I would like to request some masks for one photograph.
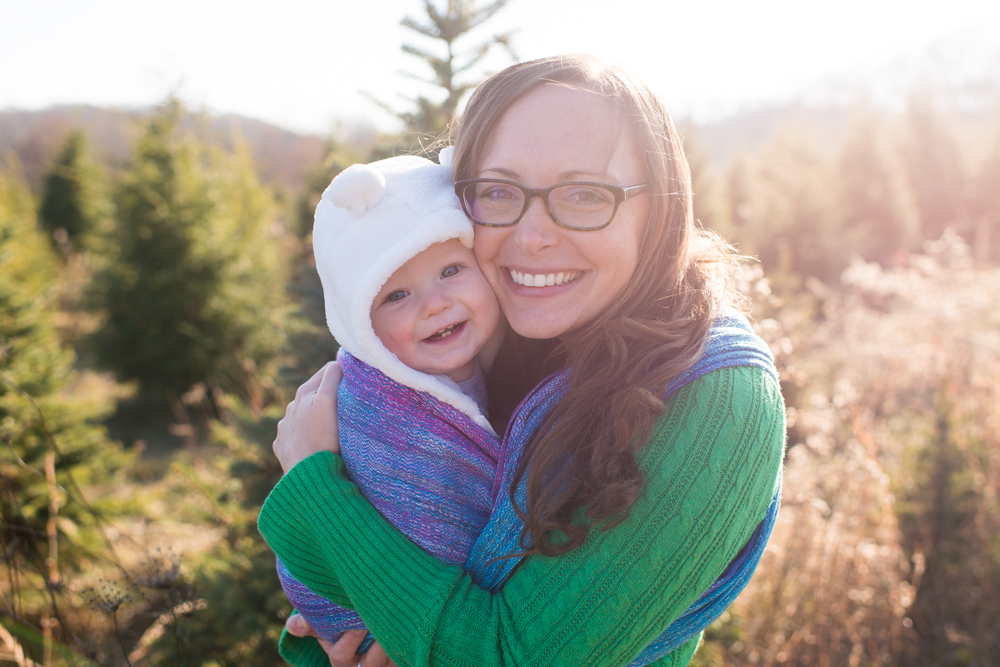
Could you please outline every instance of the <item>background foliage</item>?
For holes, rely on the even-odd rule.
[[[310,248],[312,210],[331,177],[350,164],[431,145],[454,118],[477,76],[470,68],[489,48],[510,46],[510,34],[453,49],[503,5],[454,1],[442,8],[426,2],[427,19],[403,21],[425,42],[403,48],[429,67],[429,92],[396,113],[407,126],[401,136],[301,138],[247,119],[227,123],[188,111],[172,98],[150,113],[115,116],[116,138],[65,125],[41,124],[51,154],[23,156],[37,168],[26,177],[10,153],[0,169],[0,549],[0,660],[30,665],[276,665],[276,640],[290,608],[278,586],[272,555],[255,529],[257,511],[281,473],[269,450],[277,422],[296,386],[334,355]],[[718,666],[1000,665],[1000,319],[1000,107],[961,108],[937,90],[916,90],[906,108],[889,110],[867,103],[776,118],[763,140],[721,143],[712,127],[687,126],[684,145],[693,169],[696,217],[760,260],[745,265],[740,286],[752,299],[756,326],[777,355],[789,428],[782,514],[758,574],[727,614],[710,628],[695,664]]]

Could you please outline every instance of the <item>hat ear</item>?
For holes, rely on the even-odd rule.
[[[438,158],[439,164],[443,166],[447,166],[451,167],[453,163],[454,146],[448,146],[442,150],[439,154]]]
[[[346,209],[352,217],[359,217],[372,208],[383,198],[386,188],[385,175],[368,165],[355,164],[345,170],[335,177],[322,196],[339,208]]]

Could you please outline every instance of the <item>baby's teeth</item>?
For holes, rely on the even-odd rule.
[[[550,286],[555,284],[555,274],[548,274],[546,278],[545,283],[546,286]]]

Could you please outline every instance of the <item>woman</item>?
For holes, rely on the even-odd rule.
[[[677,135],[660,100],[644,86],[585,57],[565,57],[516,65],[484,82],[470,100],[456,144],[454,167],[457,190],[476,227],[475,254],[513,330],[489,377],[491,412],[501,433],[512,413],[516,424],[531,409],[513,409],[551,370],[559,370],[556,403],[545,410],[498,497],[507,500],[518,489],[517,515],[524,522],[519,544],[527,555],[495,594],[480,588],[462,571],[432,559],[386,523],[344,476],[336,439],[336,368],[330,365],[301,387],[280,426],[274,449],[286,473],[261,512],[260,528],[279,556],[306,553],[295,575],[321,595],[356,608],[388,654],[400,664],[454,664],[627,665],[704,594],[743,550],[768,512],[778,480],[784,439],[783,407],[776,380],[761,364],[701,363],[712,324],[732,299],[726,274],[733,261],[725,244],[693,227],[689,175]],[[351,652],[361,637],[346,637],[324,653],[317,648],[299,664],[357,664]],[[696,633],[655,664],[686,665],[698,644]],[[596,194],[614,199],[600,221],[586,213]],[[360,665],[386,663],[381,647],[366,654]],[[555,185],[580,182],[606,184],[601,190]]]

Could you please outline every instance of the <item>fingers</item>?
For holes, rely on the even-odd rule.
[[[317,372],[297,389],[295,400],[299,400],[304,396],[316,392],[321,383],[323,377],[330,364],[335,362],[329,362],[317,371]]]
[[[357,650],[367,634],[365,629],[359,630],[350,630],[344,633],[342,637],[334,643],[319,638],[319,643],[329,657],[332,667],[355,667],[360,663],[357,654]]]
[[[397,667],[395,662],[391,661],[385,652],[376,641],[361,658],[360,663],[360,667]]]
[[[336,397],[340,381],[343,377],[343,373],[338,362],[334,361],[324,366],[324,373],[320,383],[316,391],[319,395]]]
[[[291,635],[298,637],[315,636],[315,633],[311,627],[303,617],[298,614],[293,614],[286,622],[285,628]]]
[[[335,644],[317,637],[318,642],[327,654],[333,667],[397,667],[396,663],[392,662],[380,645],[376,641],[363,656],[357,655],[357,651],[367,635],[367,630],[347,630]],[[286,621],[286,630],[291,634],[298,637],[316,636],[315,632],[305,619],[300,614],[295,614]]]
[[[320,451],[340,452],[338,425],[336,411],[338,386],[343,374],[337,362],[330,362],[299,388],[295,399],[287,406],[284,418],[278,423],[276,437],[272,444],[272,449],[280,464],[284,473],[288,473],[297,463]]]

